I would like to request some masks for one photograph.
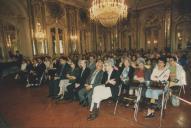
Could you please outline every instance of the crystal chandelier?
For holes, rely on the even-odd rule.
[[[103,26],[107,27],[111,27],[115,25],[120,20],[127,17],[128,11],[128,6],[125,4],[125,0],[93,0],[89,12],[90,10],[90,18],[95,21],[99,21]]]

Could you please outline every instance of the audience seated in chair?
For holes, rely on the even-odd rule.
[[[19,72],[19,76],[22,76],[26,71],[28,83],[26,87],[35,86],[39,85],[41,82],[41,78],[45,72],[49,77],[48,86],[49,84],[49,96],[58,101],[62,103],[66,99],[79,99],[80,105],[85,106],[90,105],[90,113],[87,120],[93,120],[97,118],[100,107],[101,102],[106,99],[110,98],[114,101],[118,100],[120,96],[123,96],[119,90],[122,86],[122,94],[128,94],[126,99],[132,99],[132,101],[135,101],[135,111],[139,106],[142,101],[145,103],[147,97],[149,100],[148,112],[147,113],[146,118],[151,118],[155,116],[155,111],[158,106],[156,105],[159,103],[161,94],[166,94],[163,92],[168,92],[167,87],[171,89],[173,94],[177,95],[180,93],[174,93],[178,90],[186,85],[186,74],[182,66],[177,63],[178,56],[172,56],[172,53],[168,53],[156,51],[144,51],[132,50],[126,51],[124,50],[105,53],[101,52],[95,53],[87,53],[82,55],[76,54],[71,54],[70,56],[73,61],[68,61],[68,58],[63,57],[54,59],[53,64],[46,56],[44,63],[40,58],[32,60],[34,62],[27,61],[27,63],[23,63],[21,67],[21,72]],[[169,65],[167,65],[165,57],[169,57]],[[159,88],[154,87],[154,85],[158,85]],[[163,84],[168,82],[166,81],[169,80],[169,84]],[[135,90],[138,90],[137,96]],[[79,66],[74,62],[78,62]],[[129,95],[136,95],[132,97]],[[95,60],[99,58],[97,62]],[[104,65],[102,60],[102,59],[104,60]],[[134,100],[135,97],[138,100]],[[116,66],[114,65],[116,62]]]
[[[155,68],[154,68],[152,73],[151,75],[151,79],[152,83],[159,83],[156,85],[159,87],[165,86],[160,82],[166,82],[169,78],[170,71],[169,70],[166,66],[166,58],[162,57],[158,59],[158,63]],[[151,99],[147,114],[145,117],[146,118],[151,118],[155,116],[154,114],[156,107],[155,103],[156,104],[155,100],[158,100],[160,95],[163,93],[163,89],[157,88],[152,88],[153,84],[152,86],[152,84],[150,86],[151,88],[148,88],[146,92],[146,96],[147,98],[151,98]]]
[[[30,66],[26,68],[30,68],[26,70],[29,70],[28,78],[27,79],[28,83],[26,87],[35,86],[39,86],[41,84],[42,80],[42,78],[44,74],[46,67],[42,60],[39,58],[36,60],[34,58],[33,63],[33,67],[30,63],[28,66]]]
[[[173,56],[172,55],[169,59],[169,63],[170,77],[170,81],[169,86],[171,89],[173,94],[175,95],[179,95],[182,89],[183,89],[183,92],[184,90],[185,92],[184,87],[187,83],[186,82],[186,73],[183,68],[182,66],[177,63],[177,58]],[[173,97],[170,99],[174,99],[176,98],[176,101],[179,103],[179,101],[175,96],[171,96]],[[180,104],[176,104],[176,107],[180,105]],[[173,102],[172,103],[173,105]]]
[[[49,96],[53,98],[58,98],[56,99],[61,98],[57,95],[59,91],[59,85],[60,81],[64,80],[65,78],[66,80],[66,75],[70,69],[70,67],[67,63],[67,58],[63,57],[61,57],[59,61],[59,65],[56,66],[55,64],[56,68],[57,66],[56,71],[54,78],[52,79],[50,79],[49,84]]]
[[[125,57],[123,60],[123,63],[124,67],[123,65],[121,72],[122,70],[120,77],[120,78],[122,82],[122,93],[124,91],[128,92],[129,90],[129,84],[133,79],[135,69],[129,64],[131,64],[131,60],[129,58]]]
[[[117,99],[119,89],[118,86],[120,83],[120,77],[118,71],[114,70],[114,65],[113,61],[109,60],[108,60],[104,63],[105,69],[106,71],[104,72],[102,81],[102,85],[96,86],[93,91],[92,100],[90,108],[90,114],[88,118],[86,119],[91,120],[93,120],[97,118],[100,106],[101,101],[102,101],[111,97],[112,97],[115,102]]]
[[[89,62],[87,67],[89,68],[91,73],[94,72],[95,68],[96,70],[96,61],[94,56],[90,56],[89,58]]]
[[[82,106],[86,106],[91,104],[93,89],[97,86],[101,84],[103,75],[103,62],[100,60],[98,60],[96,64],[96,68],[94,72],[92,72],[86,83],[84,88],[80,89],[79,94],[80,103]]]
[[[70,85],[75,84],[77,79],[78,79],[80,74],[80,70],[77,64],[78,63],[76,63],[72,61],[71,61],[69,62],[68,62],[70,66],[71,67],[69,72],[68,73],[67,72],[66,79],[61,80],[59,84],[59,89],[60,87],[58,95],[59,98],[58,101],[62,101],[64,100],[65,92],[67,92],[67,87]],[[72,97],[67,97],[70,98]]]
[[[144,62],[142,61],[137,62],[139,63],[138,66],[135,71],[134,75],[133,80],[132,79],[129,83],[129,89],[130,87],[128,94],[129,92],[129,96],[134,96],[132,95],[137,96],[138,94],[138,92],[137,92],[140,85],[142,84],[142,85],[144,84],[146,72],[145,73]],[[126,107],[130,106],[128,105],[130,104],[126,104]]]
[[[36,82],[36,86],[40,85],[42,81],[42,77],[45,77],[42,75],[44,75],[46,68],[46,66],[42,60],[43,59],[38,58],[37,61],[38,62],[36,67],[35,70],[37,77],[36,81],[37,80]]]
[[[15,79],[19,79],[23,81],[26,80],[27,66],[27,61],[25,60],[23,60],[21,66],[20,71],[16,74]]]
[[[80,74],[77,80],[76,79],[76,83],[72,84],[67,87],[68,91],[68,93],[72,99],[77,100],[78,100],[79,96],[78,98],[78,93],[80,89],[84,88],[84,86],[86,82],[86,81],[90,74],[90,70],[87,66],[87,60],[80,60]]]

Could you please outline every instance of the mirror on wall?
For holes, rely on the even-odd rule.
[[[64,30],[60,28],[58,28],[54,27],[56,28],[51,28],[50,31],[51,36],[49,37],[51,37],[51,41],[52,45],[53,54],[64,54],[65,49],[64,44]]]
[[[56,29],[55,28],[51,28],[50,30],[51,34],[51,38],[52,48],[53,54],[57,54],[56,40]]]
[[[48,44],[46,38],[46,32],[43,30],[40,22],[37,22],[36,24],[36,28],[34,32],[32,31],[34,36],[32,37],[34,38],[32,43],[33,47],[33,55],[47,55],[48,53]]]
[[[154,49],[158,48],[159,44],[159,31],[158,27],[149,27],[145,29],[145,49],[148,49],[146,50],[150,49]]]
[[[0,58],[3,60],[7,60],[11,59],[11,57],[9,53],[10,53],[14,54],[15,52],[15,51],[19,50],[19,39],[18,35],[19,31],[17,30],[15,26],[8,23],[0,22]]]
[[[123,48],[128,49],[129,48],[128,43],[128,31],[124,31],[122,34],[122,39],[121,37],[122,43]]]
[[[176,30],[176,42],[175,44],[177,49],[179,50],[187,48],[188,46],[191,42],[191,25],[190,27],[191,21],[189,22],[182,22],[178,24],[177,23]]]
[[[63,38],[63,30],[59,28],[58,29],[58,35],[59,39],[58,37],[59,44],[59,48],[60,54],[63,54],[64,53],[64,49]]]

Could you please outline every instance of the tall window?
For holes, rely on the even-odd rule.
[[[33,49],[33,54],[36,55],[41,55],[48,54],[48,46],[46,38],[46,34],[42,27],[41,23],[39,22],[37,22],[36,25],[36,29],[33,31],[32,29],[33,43],[32,41]]]
[[[63,30],[62,29],[58,29],[59,40],[59,44],[60,54],[63,54],[64,53],[63,40]]]
[[[51,28],[51,38],[53,51],[53,54],[57,54],[56,40],[56,29],[55,28]]]
[[[9,53],[13,53],[12,54],[17,50],[19,50],[19,46],[18,41],[19,43],[18,36],[18,30],[13,25],[5,23],[0,23],[0,59],[7,59],[11,57],[11,54]]]
[[[64,50],[63,37],[64,39],[63,34],[63,29],[57,28],[51,28],[50,32],[51,30],[51,40],[52,44],[53,48],[52,46],[53,50],[53,54],[63,54],[64,52]]]

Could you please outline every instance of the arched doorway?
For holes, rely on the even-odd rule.
[[[18,50],[23,54],[28,57],[31,57],[32,55],[31,45],[30,34],[28,19],[27,6],[27,1],[17,0],[19,1],[12,0],[6,1],[8,0],[0,0],[0,57],[4,60],[2,61],[7,61],[9,58],[9,54],[14,54],[15,51]]]

